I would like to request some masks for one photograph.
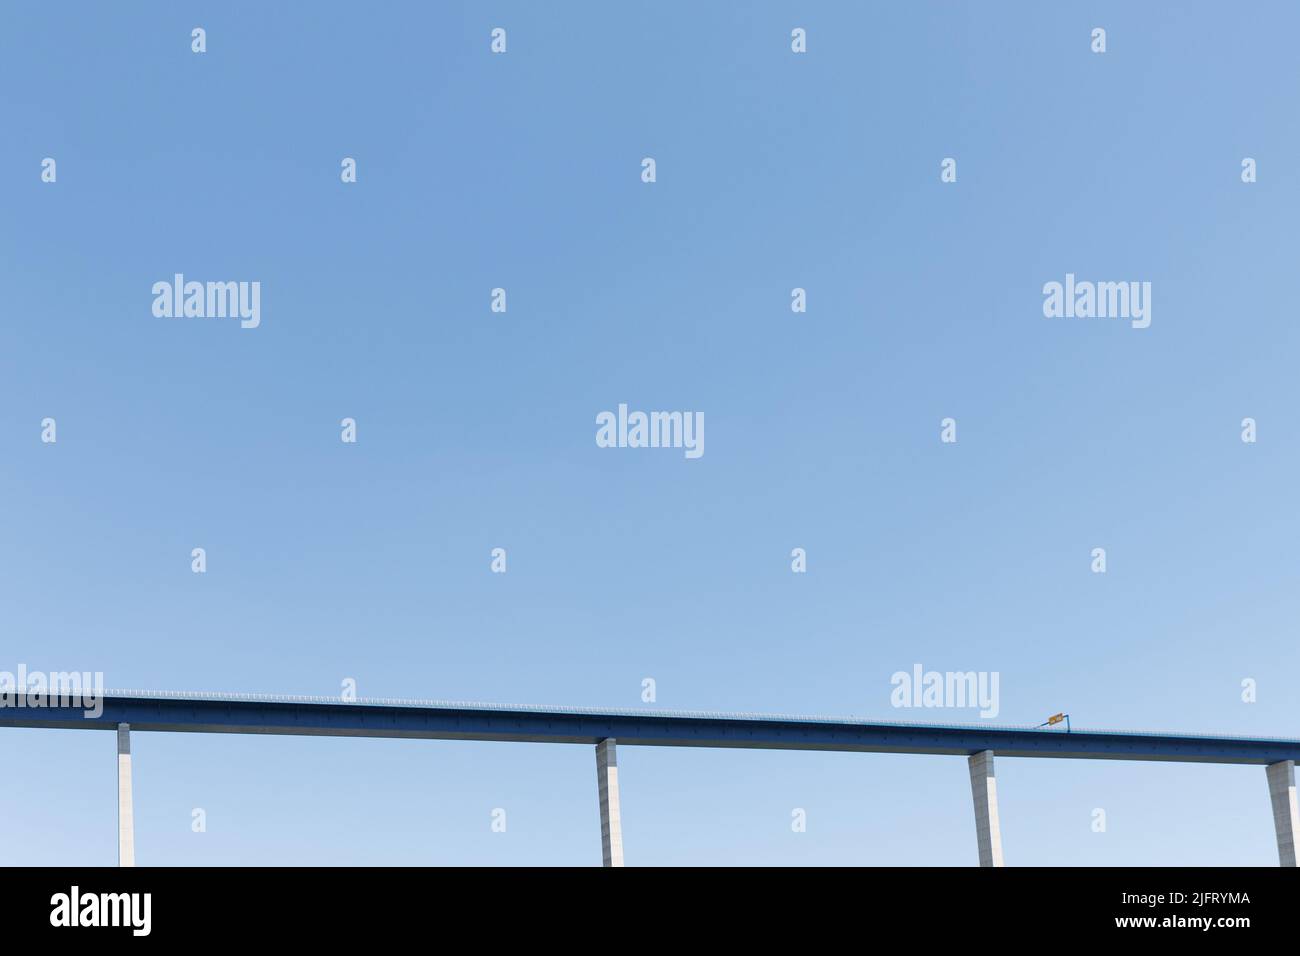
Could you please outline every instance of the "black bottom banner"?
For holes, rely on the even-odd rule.
[[[417,933],[430,941],[500,943],[571,939],[578,944],[591,930],[592,909],[602,914],[602,932],[632,939],[643,933],[700,941],[718,932],[734,943],[752,935],[769,944],[781,940],[783,929],[800,934],[804,946],[824,934],[828,944],[848,928],[863,942],[922,929],[925,939],[980,947],[1047,938],[1061,942],[1099,935],[1185,941],[1195,937],[1226,944],[1253,932],[1288,933],[1293,929],[1300,888],[1294,869],[833,869],[569,870],[241,868],[219,869],[9,868],[0,900],[0,915],[10,942],[49,933],[87,942],[100,939],[158,939],[174,943],[256,939],[329,942],[383,940]]]

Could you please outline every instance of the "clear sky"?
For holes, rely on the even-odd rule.
[[[362,695],[641,707],[642,679],[656,680],[657,707],[973,721],[976,711],[892,708],[890,675],[914,667],[1000,674],[1000,723],[1035,723],[1066,710],[1075,725],[1297,736],[1300,428],[1294,260],[1300,162],[1294,41],[1300,14],[1291,3],[662,3],[6,4],[0,25],[0,669],[103,671],[109,687],[333,694],[351,677]],[[142,864],[599,864],[594,754],[589,747],[135,734],[137,861]],[[975,864],[977,846],[963,758],[623,748],[620,759],[627,864]],[[1007,864],[1277,864],[1265,778],[1259,767],[1001,759],[997,764]],[[2,730],[6,864],[115,862],[115,750],[112,734]],[[190,279],[260,281],[261,323],[153,316],[151,286],[180,272]],[[595,415],[618,407],[703,412],[707,451],[597,448]],[[1043,317],[1043,283],[1086,279],[1152,283],[1151,324]],[[507,30],[507,53],[490,52],[492,28]],[[207,30],[207,53],[191,53],[192,28]],[[792,288],[807,289],[807,313],[791,312]],[[957,182],[939,181],[943,158],[957,159]],[[356,444],[340,441],[342,418],[357,420]],[[207,573],[191,573],[193,548],[207,549]],[[357,160],[357,183],[341,182],[342,158]],[[807,53],[791,52],[793,28],[807,29]],[[945,417],[957,420],[957,443],[939,441]],[[507,549],[507,574],[489,570],[496,547]],[[807,833],[792,832],[791,809],[807,810]],[[1092,28],[1107,30],[1106,53],[1091,52]]]

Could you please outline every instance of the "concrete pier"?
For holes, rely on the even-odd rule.
[[[118,761],[118,842],[119,866],[130,867],[135,866],[131,762],[130,735],[128,724],[120,723],[117,727]]]
[[[597,764],[603,863],[605,867],[624,867],[617,763],[616,740],[607,737],[596,744],[596,760]]]
[[[980,867],[1000,867],[1004,865],[999,819],[993,750],[986,750],[971,755],[968,760],[974,808]]]
[[[1297,832],[1300,828],[1300,810],[1298,810],[1294,760],[1285,760],[1269,765],[1266,769],[1280,863],[1281,867],[1297,867]]]

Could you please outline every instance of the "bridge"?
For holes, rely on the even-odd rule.
[[[959,755],[968,758],[980,866],[1003,866],[994,757],[1164,761],[1262,765],[1265,769],[1281,866],[1295,867],[1299,818],[1294,767],[1300,756],[1300,739],[1149,732],[887,722],[838,717],[504,705],[461,702],[205,694],[107,690],[98,696],[7,694],[0,701],[0,727],[115,731],[118,754],[119,865],[135,865],[130,740],[132,732],[271,734],[523,742],[593,746],[595,750],[603,864],[623,866],[617,746],[695,747]]]

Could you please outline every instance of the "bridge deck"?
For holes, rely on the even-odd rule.
[[[901,723],[835,718],[742,714],[683,713],[449,703],[340,701],[326,698],[277,698],[174,695],[108,691],[102,699],[102,713],[91,717],[78,707],[27,706],[26,698],[6,698],[11,705],[0,707],[0,727],[112,730],[125,722],[134,731],[342,736],[585,744],[613,737],[622,746],[702,747],[966,755],[991,749],[997,756],[1171,761],[1268,765],[1284,760],[1300,760],[1300,740],[1153,732],[1041,729],[1026,727]]]

